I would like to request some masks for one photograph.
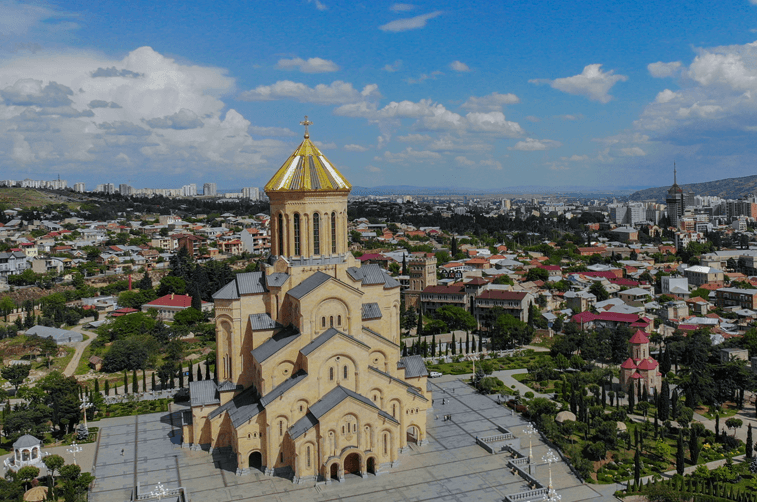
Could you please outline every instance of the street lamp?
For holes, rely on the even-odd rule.
[[[549,486],[548,484],[549,489],[552,489],[551,463],[555,462],[559,460],[558,458],[550,448],[542,458],[542,460],[548,464],[549,472]]]
[[[536,434],[538,431],[533,425],[532,423],[529,423],[524,432],[528,435],[529,439],[529,464],[533,463],[532,462],[533,457],[532,452],[532,435]]]
[[[88,429],[87,423],[86,412],[87,409],[93,406],[93,403],[89,401],[89,399],[87,395],[83,396],[81,401],[80,408],[83,412],[84,418],[84,425],[85,429]]]
[[[154,498],[158,498],[158,500],[161,500],[163,496],[167,495],[168,494],[168,490],[163,486],[161,482],[158,482],[155,489],[151,491],[149,495]]]
[[[71,445],[71,448],[67,448],[66,451],[73,454],[74,462],[75,465],[78,465],[76,461],[76,453],[82,451],[82,447],[76,444],[75,440]]]
[[[547,494],[543,495],[542,501],[549,502],[559,502],[561,499],[561,495],[558,495],[554,488],[549,487]]]

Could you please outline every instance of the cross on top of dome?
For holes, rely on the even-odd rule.
[[[308,120],[308,116],[307,115],[303,118],[305,118],[305,120],[300,122],[300,126],[301,125],[305,126],[305,131],[304,138],[308,139],[309,137],[309,132],[308,127],[309,125],[313,125],[313,122]]]

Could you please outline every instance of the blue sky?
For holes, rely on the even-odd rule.
[[[722,2],[580,1],[367,3],[323,0],[280,2],[26,2],[0,1],[0,179],[65,177],[70,183],[129,183],[136,187],[169,187],[213,181],[223,188],[263,185],[301,140],[303,115],[312,119],[311,137],[354,185],[369,186],[392,184],[493,188],[529,185],[602,187],[657,186],[670,184],[674,160],[682,183],[688,183],[755,174],[757,150],[757,0]]]

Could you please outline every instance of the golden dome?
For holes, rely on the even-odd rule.
[[[345,178],[309,139],[309,135],[306,128],[305,139],[264,187],[266,192],[289,191],[351,191],[351,185]]]

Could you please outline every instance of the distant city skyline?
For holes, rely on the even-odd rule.
[[[0,168],[5,179],[65,179],[92,187],[104,183],[165,187],[214,182],[219,187],[262,187],[302,139],[301,120],[308,115],[312,140],[355,186],[410,185],[425,187],[505,188],[518,186],[649,187],[670,185],[675,160],[681,185],[753,174],[757,155],[757,0],[742,0],[694,5],[671,1],[604,4],[580,0],[566,5],[543,1],[509,4],[450,1],[367,4],[327,0],[162,4],[143,2],[34,3],[0,0]]]

